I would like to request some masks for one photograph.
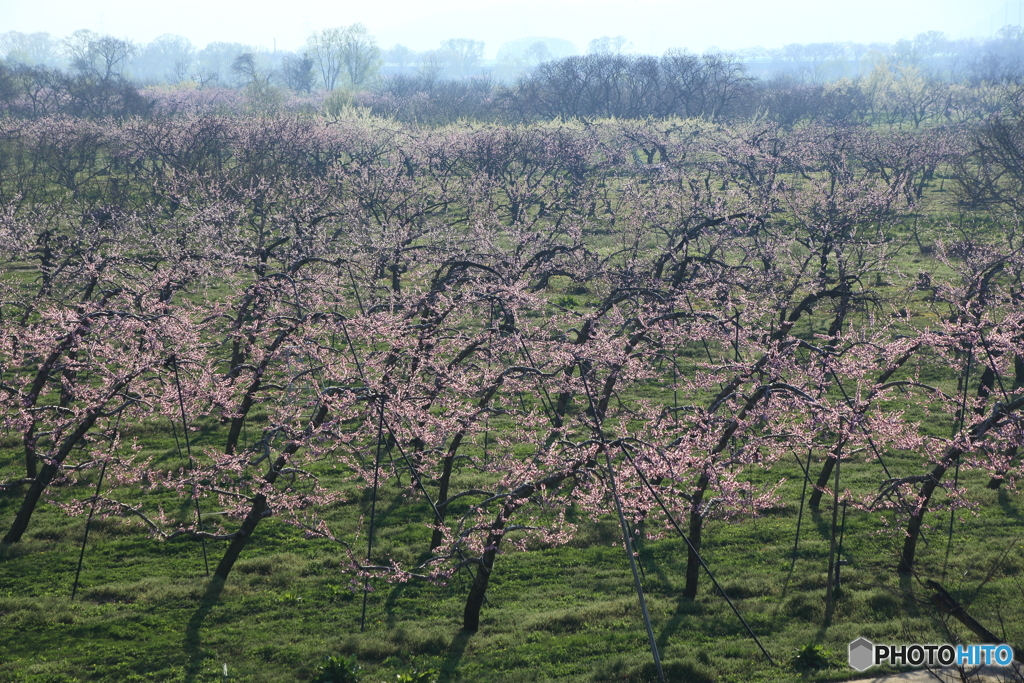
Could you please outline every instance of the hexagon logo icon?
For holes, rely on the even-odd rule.
[[[862,637],[849,643],[848,656],[849,665],[854,669],[858,671],[863,671],[873,666],[874,652],[874,646],[872,642]]]

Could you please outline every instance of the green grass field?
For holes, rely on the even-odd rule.
[[[318,681],[330,657],[355,656],[362,681],[390,681],[414,671],[435,670],[437,681],[656,681],[628,565],[614,521],[584,524],[571,546],[501,556],[496,565],[480,632],[470,635],[458,631],[468,582],[464,571],[447,585],[373,583],[361,632],[362,592],[346,568],[342,549],[325,540],[306,540],[298,530],[268,519],[224,585],[206,579],[201,545],[193,540],[158,541],[118,517],[93,521],[77,597],[70,598],[85,520],[47,507],[24,542],[6,550],[0,566],[0,681],[221,681],[253,681]],[[703,556],[778,666],[771,666],[706,576],[696,602],[679,597],[687,552],[680,539],[671,535],[641,543],[639,555],[653,623],[669,681],[845,680],[855,673],[845,665],[845,644],[861,635],[879,642],[947,642],[952,636],[973,642],[959,623],[945,623],[927,602],[928,591],[915,580],[895,578],[895,537],[880,533],[875,515],[848,509],[842,557],[841,595],[832,627],[822,628],[831,511],[827,500],[818,514],[806,510],[793,559],[801,481],[795,462],[777,464],[770,474],[787,476],[783,504],[765,516],[708,523]],[[979,620],[1014,643],[1024,637],[1024,513],[1016,492],[987,490],[982,479],[971,484],[978,512],[957,512],[947,564],[946,530],[950,513],[935,513],[920,576],[940,580]],[[429,541],[429,529],[411,515],[425,512],[425,505],[388,505],[410,494],[392,487],[380,502],[380,552],[414,553]],[[850,487],[869,489],[881,473],[876,463],[849,464],[844,474]],[[369,501],[354,500],[331,511],[333,522],[353,525]],[[11,516],[15,499],[0,498],[0,516]],[[208,542],[211,565],[226,544]]]

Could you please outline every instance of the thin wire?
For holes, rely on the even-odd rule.
[[[417,487],[423,494],[440,524],[444,525],[444,519],[423,484],[416,470],[402,447],[400,442],[391,426],[381,413],[381,422],[387,429],[395,446],[404,460]],[[347,332],[347,328],[343,324],[346,340],[357,365],[363,384],[369,386],[359,361],[358,355]],[[475,582],[475,574],[471,568],[467,567],[470,576]],[[457,551],[461,559],[466,559],[462,550],[458,547]],[[488,602],[485,594],[484,603]]]
[[[682,530],[658,493],[650,483],[624,445],[620,443],[619,447],[633,466],[641,480],[652,494],[672,525],[687,545],[689,550],[696,556],[701,565],[705,570],[719,592],[727,602],[766,657],[773,666],[777,665],[717,580],[707,564]]]
[[[798,463],[803,474],[803,486],[797,524],[792,557],[791,572],[795,568],[795,564],[797,556],[803,514],[807,488],[809,481],[809,472],[807,467],[806,469],[794,450],[793,454]],[[808,468],[810,463],[810,451],[809,453]]]
[[[624,546],[628,557],[636,591],[638,596],[645,627],[648,635],[651,650],[660,682],[665,683],[665,679],[657,644],[638,569],[629,527],[623,512],[621,501],[619,497],[610,453],[605,440],[601,423],[602,419],[595,406],[583,366],[580,364],[580,374],[591,409],[594,414],[595,425],[601,442],[601,447],[605,454],[606,462],[611,490],[623,536]]]
[[[72,591],[71,598],[72,602],[75,598],[79,584],[80,574],[83,564],[85,552],[91,524],[109,460],[109,456],[103,462],[96,489],[92,502],[89,515],[86,523]],[[113,453],[113,449],[122,413],[119,412],[115,423],[114,430],[111,440],[111,456]]]
[[[183,427],[183,434],[190,463],[190,469],[194,469],[195,464],[192,457],[185,410],[183,400],[183,395],[178,370],[178,363],[177,358],[173,358],[173,367],[175,378]],[[193,497],[197,518],[198,531],[202,532],[202,519],[200,506],[197,494],[198,485],[193,487]],[[200,536],[203,555],[205,572],[208,578],[210,575],[208,557],[205,538]],[[179,447],[179,457],[180,455],[180,445]]]
[[[376,451],[375,455],[373,483],[371,503],[371,514],[366,557],[366,564],[370,565],[375,526],[375,512],[377,499],[381,446],[383,438],[383,397],[380,397],[379,410]],[[364,579],[364,585],[362,609],[360,624],[360,632],[364,631],[367,606],[369,584],[370,578],[368,574]]]
[[[83,564],[85,551],[90,529],[91,522],[93,518],[97,502],[108,462],[105,458],[103,463],[87,521],[85,527],[72,592],[70,600],[74,600],[78,590],[80,574]]]
[[[966,399],[969,386],[969,380],[973,356],[973,343],[969,346],[968,355],[968,360],[962,380],[961,402],[958,424],[954,424],[953,438],[961,431],[966,423]],[[944,581],[946,576],[952,547],[954,525],[955,521],[955,509],[951,504],[947,538],[947,543],[943,566],[942,575]],[[954,490],[958,486],[961,458],[957,457],[954,479]]]

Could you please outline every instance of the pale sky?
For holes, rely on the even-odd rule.
[[[659,54],[672,47],[701,52],[712,47],[731,51],[758,46],[772,48],[791,43],[833,42],[892,42],[931,30],[944,32],[952,38],[987,36],[1005,24],[1019,24],[1023,0],[856,0],[844,5],[815,0],[639,0],[629,3],[605,0],[531,0],[515,3],[504,0],[379,0],[375,2],[343,0],[169,0],[155,4],[140,0],[0,0],[0,33],[12,30],[27,32],[45,31],[61,39],[81,27],[144,43],[164,33],[184,35],[198,48],[212,41],[239,42],[262,48],[296,50],[313,30],[362,22],[386,50],[398,42],[418,51],[437,48],[443,39],[468,38],[485,41],[485,56],[493,57],[503,42],[527,36],[559,37],[573,42],[581,53],[593,37],[622,35],[632,42],[636,52]]]

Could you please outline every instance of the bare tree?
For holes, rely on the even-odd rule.
[[[341,78],[345,77],[349,85],[358,86],[363,84],[377,72],[381,64],[380,51],[374,39],[363,24],[357,23],[349,26],[325,29],[310,36],[307,42],[307,53],[320,77],[325,89],[332,90],[341,84]]]
[[[588,45],[588,54],[613,54],[618,55],[631,50],[633,46],[631,42],[622,35],[613,37],[605,36],[591,40]]]
[[[284,58],[281,68],[281,75],[284,82],[289,88],[296,92],[310,93],[315,83],[316,78],[313,59],[307,54],[300,55],[289,55]]]
[[[452,75],[463,77],[471,75],[483,59],[484,42],[465,38],[443,40],[442,45],[444,55],[450,63],[450,68]]]
[[[16,31],[9,31],[0,35],[0,50],[9,62],[18,62],[32,66],[54,66],[61,61],[61,46],[59,41],[46,32],[39,32],[27,34]]]
[[[82,28],[67,39],[66,44],[73,68],[82,73],[97,78],[103,82],[118,78],[122,75],[122,71],[132,56],[138,51],[134,43],[107,35],[100,35]]]
[[[1010,101],[1006,114],[993,116],[977,130],[968,153],[956,161],[958,191],[962,200],[970,206],[987,207],[994,209],[1008,209],[1012,212],[1020,212],[1024,206],[1024,130],[1024,90],[1016,92],[1017,102]]]
[[[238,43],[213,42],[206,45],[196,56],[196,69],[191,75],[200,85],[217,84],[225,85],[231,81],[231,67],[237,57],[242,54],[256,52],[252,47]]]
[[[256,55],[250,52],[246,52],[237,56],[232,63],[231,70],[244,84],[252,83],[261,77],[260,70],[257,63]]]
[[[536,41],[529,46],[523,53],[523,58],[530,67],[535,67],[544,62],[551,61],[554,57],[547,44],[542,41]]]
[[[342,57],[340,48],[342,28],[332,28],[322,30],[310,36],[306,44],[306,53],[312,61],[325,89],[330,90],[334,89],[341,74],[342,66]]]
[[[187,80],[196,55],[195,49],[188,39],[179,35],[165,34],[158,37],[141,49],[133,64],[133,72],[135,76],[157,81],[164,80],[174,83],[178,83]]]
[[[342,36],[343,40],[341,53],[345,71],[350,84],[354,86],[361,86],[378,72],[381,64],[380,52],[375,39],[362,23],[357,23],[342,29]]]
[[[397,44],[385,52],[383,56],[384,62],[396,68],[398,72],[403,73],[414,64],[416,55],[411,49],[401,44]]]

